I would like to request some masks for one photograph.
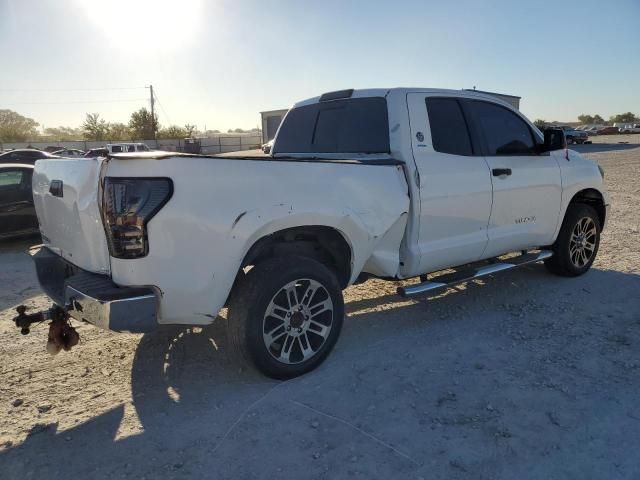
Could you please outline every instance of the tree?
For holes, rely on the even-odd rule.
[[[160,126],[156,114],[153,119],[151,113],[144,107],[139,110],[132,113],[129,123],[129,129],[131,130],[132,136],[136,139],[155,139],[155,133],[159,130]]]
[[[597,114],[595,115],[583,114],[578,116],[578,119],[581,123],[586,124],[603,124],[605,123],[604,119],[599,115]]]
[[[587,114],[582,114],[578,116],[578,121],[579,121],[584,124],[591,124],[595,123],[594,120],[594,116]]]
[[[185,138],[190,137],[190,136],[186,129],[176,125],[172,125],[161,129],[158,133],[158,138],[164,139],[168,139]]]
[[[85,121],[82,125],[82,129],[86,140],[100,141],[104,140],[107,134],[108,130],[108,124],[104,119],[100,119],[99,113],[87,113]]]
[[[45,136],[52,137],[58,141],[80,140],[83,136],[83,133],[81,129],[70,127],[61,126],[55,127],[45,128],[44,132]]]
[[[191,138],[196,130],[196,126],[191,124],[187,124],[189,123],[185,124],[184,128],[186,132],[186,136],[190,138]]]
[[[131,131],[127,125],[118,121],[113,123],[107,123],[108,129],[106,135],[106,139],[110,141],[124,140],[128,140],[132,138]]]
[[[39,125],[35,120],[21,115],[11,110],[5,109],[0,109],[0,142],[24,142],[29,138],[37,135],[37,128]]]
[[[631,112],[627,112],[621,114],[615,115],[610,117],[610,122],[615,123],[632,123],[636,121],[637,117]]]
[[[543,119],[537,119],[534,121],[534,125],[538,127],[542,127],[546,125],[548,123]]]

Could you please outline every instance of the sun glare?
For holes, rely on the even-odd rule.
[[[194,39],[202,20],[202,0],[76,0],[88,18],[99,30],[101,34],[105,35],[109,43],[119,48],[125,48],[132,52],[146,53],[161,52],[180,49],[190,43]]]

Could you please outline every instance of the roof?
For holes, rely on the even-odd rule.
[[[506,101],[500,99],[497,95],[506,97],[519,98],[519,97],[476,90],[460,89],[461,90],[421,87],[396,87],[392,88],[356,89],[352,90],[352,94],[343,98],[385,97],[393,92],[402,95],[410,93],[430,93],[450,95],[455,96],[476,97],[482,99],[490,99],[492,102],[498,100],[507,105]],[[318,103],[320,102],[321,95],[295,103],[294,107],[298,107]]]
[[[33,169],[35,165],[30,164],[18,163],[0,163],[0,169],[7,168],[29,168]]]
[[[465,89],[465,91],[482,93],[487,94],[493,95],[497,95],[511,98],[520,99],[523,97],[506,94],[495,92],[485,91],[473,89]]]

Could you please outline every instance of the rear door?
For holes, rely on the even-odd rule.
[[[32,182],[34,203],[40,226],[40,230],[44,244],[53,251],[75,265],[92,272],[101,273],[108,273],[110,264],[107,244],[100,211],[100,194],[101,168],[104,158],[58,159],[54,158],[37,161]]]
[[[483,156],[473,144],[459,100],[455,98],[431,95],[427,93],[408,93],[407,98],[409,110],[413,153],[419,175],[420,190],[419,237],[420,265],[418,274],[478,260],[487,245],[487,226],[491,211],[492,189],[489,168]]]
[[[562,190],[560,170],[555,152],[538,154],[536,146],[538,142],[530,125],[518,114],[505,106],[488,101],[465,99],[463,105],[467,116],[482,143],[486,161],[490,169],[493,188],[493,203],[488,230],[489,243],[483,257],[490,257],[513,251],[551,244],[559,220]]]

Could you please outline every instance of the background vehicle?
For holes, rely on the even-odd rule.
[[[236,350],[269,376],[287,378],[305,373],[320,364],[336,343],[344,316],[342,289],[369,276],[390,279],[422,278],[422,282],[398,289],[401,296],[411,296],[541,260],[556,274],[573,277],[587,272],[596,256],[609,202],[598,165],[567,149],[561,129],[546,129],[543,135],[517,110],[495,97],[472,91],[397,88],[331,92],[296,104],[284,117],[269,156],[202,156],[164,152],[143,152],[88,159],[38,162],[34,179],[34,198],[45,246],[33,252],[41,287],[67,315],[115,331],[147,331],[161,324],[209,325],[225,303],[229,306],[227,321]],[[426,276],[453,267],[457,272]]]
[[[620,133],[618,127],[608,126],[607,126],[600,128],[597,132],[598,135],[606,135],[616,134]]]
[[[603,127],[601,126],[590,126],[584,129],[588,136],[597,136],[598,134],[598,130]]]
[[[27,164],[0,164],[0,239],[38,233],[38,222],[33,202],[32,183],[33,165]]]
[[[566,138],[568,144],[572,144],[576,143],[581,144],[585,142],[588,138],[587,131],[577,130],[572,127],[568,126],[560,126],[560,128],[564,131]]]
[[[619,132],[622,133],[628,134],[629,133],[640,133],[640,123],[635,123],[637,124],[630,124],[619,128]]]
[[[87,151],[84,155],[85,158],[96,157],[103,157],[108,155],[109,154],[109,150],[108,149],[104,147],[99,147],[101,148],[94,148]]]
[[[273,139],[269,141],[262,145],[262,150],[265,154],[269,154],[273,145],[274,141]]]
[[[54,152],[53,153],[54,155],[72,158],[77,157],[82,157],[86,154],[83,150],[68,148],[70,149],[61,149]]]
[[[107,144],[106,147],[110,154],[115,153],[145,152],[150,151],[149,147],[143,143],[119,143],[117,144]]]
[[[16,149],[0,154],[0,164],[5,163],[18,163],[35,164],[36,160],[40,159],[55,158],[55,156],[43,151],[35,149]]]

